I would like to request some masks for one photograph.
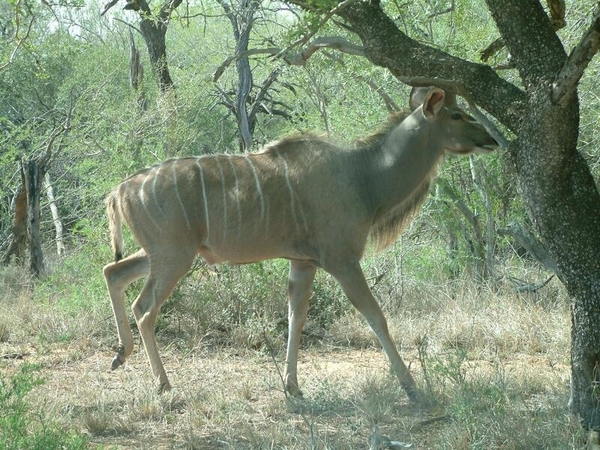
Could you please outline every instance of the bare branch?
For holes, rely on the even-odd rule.
[[[216,87],[220,94],[222,99],[221,102],[223,104],[229,109],[234,112],[235,104],[235,103],[231,96],[217,85]]]
[[[497,38],[483,50],[480,53],[480,59],[486,63],[489,59],[489,58],[493,56],[503,49],[505,46],[504,40],[501,38]]]
[[[451,1],[451,5],[447,8],[443,10],[429,14],[428,18],[435,18],[435,17],[454,12],[455,10],[455,1],[453,0]]]
[[[19,1],[15,7],[15,17],[16,27],[13,38],[16,40],[16,44],[14,48],[8,61],[0,65],[0,72],[11,64],[18,50],[24,42],[28,39],[34,22],[34,17],[30,10],[29,12],[30,16],[30,20],[25,35],[19,38],[20,27],[19,12],[18,10],[19,6]],[[29,5],[26,5],[28,8],[29,10]]]
[[[573,50],[569,56],[566,63],[556,77],[552,87],[552,103],[558,103],[564,98],[566,94],[575,90],[585,70],[594,56],[599,51],[600,45],[600,3],[596,9],[593,16],[591,25],[583,36],[579,43]]]
[[[257,49],[251,49],[229,57],[216,69],[212,77],[213,82],[217,81],[228,67],[234,62],[242,58],[261,54],[281,57],[287,64],[295,66],[301,66],[305,65],[310,57],[320,49],[328,48],[332,48],[344,53],[359,56],[364,56],[364,51],[363,47],[353,44],[342,37],[338,36],[332,37],[321,37],[316,39],[307,46],[302,52],[294,54],[286,54],[284,50],[276,47]]]
[[[550,17],[553,28],[555,31],[562,28],[566,25],[565,17],[566,9],[565,0],[547,0],[547,4],[550,12]]]
[[[309,41],[327,22],[334,15],[338,14],[346,8],[354,3],[355,3],[359,0],[344,0],[326,14],[325,16],[313,30],[305,36],[301,38],[294,42],[282,52],[286,52],[290,49],[297,46],[303,45]]]
[[[400,108],[395,102],[383,89],[383,88],[368,78],[361,75],[354,75],[354,78],[365,83],[375,91],[380,96],[384,103],[388,112],[392,113],[400,110]]]
[[[249,112],[250,121],[254,121],[257,114],[259,108],[262,104],[268,91],[272,85],[277,79],[281,72],[281,69],[274,69],[270,74],[263,83],[258,92]]]
[[[212,81],[215,82],[220,78],[225,71],[232,63],[237,61],[242,58],[261,54],[265,54],[274,56],[278,54],[281,50],[280,48],[264,48],[262,49],[252,49],[245,51],[241,52],[236,55],[228,57],[215,71],[212,77]]]
[[[110,9],[116,4],[117,4],[119,0],[111,0],[110,2],[105,5],[100,15],[101,16],[105,15],[106,12]]]
[[[311,43],[300,53],[293,56],[284,57],[284,60],[291,65],[305,65],[308,59],[317,51],[324,48],[332,48],[344,53],[359,56],[365,56],[364,48],[350,42],[344,38],[339,36],[335,36],[333,37],[322,37],[316,39]]]
[[[172,13],[182,2],[182,0],[165,0],[162,5],[160,9],[159,17],[161,21],[163,21],[166,25],[169,21]]]

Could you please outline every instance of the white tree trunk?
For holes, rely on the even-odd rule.
[[[45,175],[44,183],[46,191],[46,194],[48,198],[53,221],[55,227],[56,233],[56,239],[57,253],[60,257],[65,253],[65,249],[63,237],[63,227],[56,204],[53,189],[50,177],[48,172]]]

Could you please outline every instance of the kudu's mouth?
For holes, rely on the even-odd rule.
[[[480,154],[487,154],[493,152],[499,146],[496,144],[484,144],[482,145],[476,145],[471,148],[462,149],[458,150],[450,147],[445,147],[444,150],[451,154],[457,155]]]
[[[487,144],[485,145],[479,145],[475,146],[475,151],[473,152],[483,154],[490,153],[497,149],[498,145],[496,144]]]

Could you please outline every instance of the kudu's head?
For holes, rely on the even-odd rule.
[[[436,132],[443,141],[443,148],[447,153],[463,155],[474,153],[488,153],[494,150],[498,145],[495,139],[486,131],[484,127],[457,105],[455,94],[438,88],[417,87],[412,90],[410,98],[410,108],[414,112],[410,115],[417,115],[417,119],[436,125]]]

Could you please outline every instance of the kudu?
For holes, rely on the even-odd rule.
[[[316,269],[321,267],[338,281],[349,300],[363,315],[377,336],[402,386],[412,400],[418,399],[418,389],[389,334],[386,320],[366,281],[359,263],[370,237],[378,251],[389,246],[420,207],[445,152],[462,155],[491,151],[498,145],[483,127],[458,107],[454,96],[439,89],[418,88],[411,95],[411,113],[392,117],[385,128],[350,148],[342,148],[314,135],[287,137],[268,145],[259,153],[243,155],[212,155],[172,159],[140,171],[117,186],[106,199],[112,241],[116,262],[104,266],[104,274],[110,295],[119,338],[118,350],[111,365],[114,370],[132,353],[134,343],[125,308],[125,288],[136,279],[148,277],[132,308],[149,361],[161,391],[171,388],[157,348],[154,327],[160,307],[199,253],[209,265],[226,262],[237,264],[282,257],[290,261],[289,284],[289,330],[285,374],[286,388],[291,395],[301,395],[297,377],[297,361],[300,336],[307,316],[309,296]],[[124,220],[142,249],[123,260],[122,224]]]

